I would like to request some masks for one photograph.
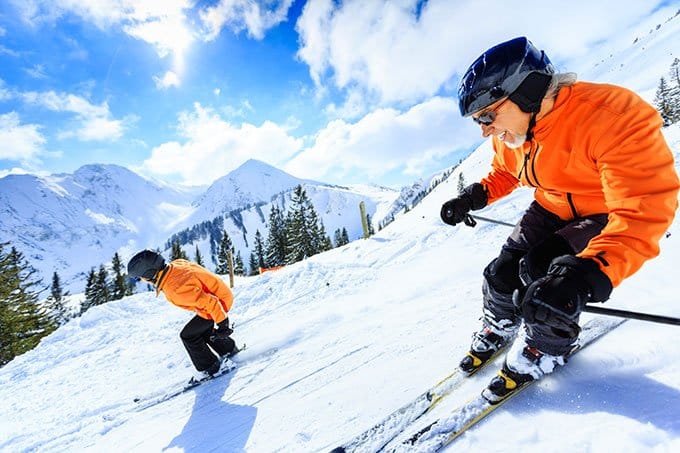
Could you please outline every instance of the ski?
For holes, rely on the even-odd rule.
[[[517,387],[503,399],[494,403],[489,402],[481,393],[453,411],[448,417],[438,419],[418,431],[406,440],[389,450],[391,452],[420,451],[434,452],[453,442],[461,435],[486,417],[511,398],[542,379],[530,381]],[[622,318],[596,318],[589,321],[583,326],[578,346],[570,355],[574,354],[583,349],[626,321]]]
[[[169,400],[187,392],[201,385],[212,381],[220,377],[228,374],[242,365],[251,361],[266,358],[278,352],[279,347],[273,347],[252,357],[249,357],[243,360],[239,360],[238,354],[226,359],[218,372],[212,376],[201,379],[197,379],[193,377],[188,381],[178,385],[160,394],[154,396],[134,398],[135,410],[140,411],[159,404]],[[243,352],[246,348],[245,343],[239,352]]]
[[[410,425],[431,411],[444,398],[451,393],[464,382],[465,378],[473,375],[499,357],[505,348],[501,348],[490,358],[471,373],[467,374],[458,368],[413,400],[393,412],[381,421],[343,444],[331,450],[331,453],[360,452],[378,452]]]

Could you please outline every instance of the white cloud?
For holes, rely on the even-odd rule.
[[[19,115],[15,112],[10,112],[5,114],[0,114],[0,155],[0,159],[22,162],[27,162],[33,160],[43,152],[42,147],[46,142],[46,140],[39,130],[41,126],[34,124],[21,124]]]
[[[48,77],[46,73],[44,71],[44,65],[38,64],[30,68],[23,69],[31,78],[36,79],[47,79]]]
[[[160,77],[154,76],[153,79],[156,85],[156,88],[161,89],[165,89],[174,86],[176,87],[180,85],[180,80],[176,73],[172,71],[167,71],[162,78]]]
[[[311,77],[319,87],[330,85],[342,90],[358,87],[367,93],[376,93],[384,106],[394,102],[416,102],[434,95],[452,78],[457,78],[478,55],[495,44],[524,34],[555,61],[579,64],[579,59],[603,39],[626,33],[644,17],[651,13],[661,1],[650,2],[607,0],[600,1],[576,0],[557,12],[553,4],[535,0],[512,2],[501,0],[486,0],[482,6],[476,1],[431,0],[425,3],[414,0],[393,1],[389,0],[348,0],[343,2],[321,0],[307,3],[296,25],[301,41],[298,57],[309,66]],[[576,67],[564,70],[580,70]]]
[[[75,15],[102,29],[117,27],[130,36],[148,43],[154,47],[161,58],[171,54],[174,59],[173,66],[174,71],[181,75],[184,53],[194,39],[193,33],[187,22],[186,11],[193,7],[193,0],[102,0],[92,1],[70,0],[11,0],[23,21],[35,26],[45,23],[52,23],[69,14]]]
[[[5,88],[5,84],[4,80],[0,79],[0,101],[2,101],[10,99],[14,96],[13,95],[10,91]]]
[[[117,139],[122,136],[125,128],[123,120],[112,119],[107,102],[96,105],[77,95],[50,91],[48,92],[27,92],[20,94],[26,102],[42,106],[52,111],[73,113],[80,124],[78,128],[60,133],[58,138],[65,138],[76,137],[83,141],[99,141]]]
[[[217,5],[203,9],[199,15],[206,29],[204,33],[204,40],[210,41],[216,38],[224,27],[228,27],[236,33],[246,30],[249,36],[259,40],[263,38],[267,30],[286,20],[288,11],[293,0],[221,0]]]
[[[457,149],[470,146],[475,140],[479,140],[479,131],[459,117],[456,101],[449,98],[435,97],[404,112],[389,108],[377,109],[353,124],[340,119],[332,121],[317,134],[314,144],[299,154],[286,165],[285,170],[302,177],[326,178],[338,182],[350,174],[354,178],[368,177],[374,180],[394,170],[410,175],[419,175],[423,167]]]
[[[246,160],[252,157],[279,166],[302,148],[302,141],[289,135],[287,129],[267,120],[260,126],[244,123],[236,125],[226,121],[212,109],[195,104],[194,111],[180,113],[178,124],[178,133],[187,140],[183,142],[175,141],[164,143],[154,148],[150,158],[144,161],[143,170],[155,175],[179,175],[185,184],[194,185],[208,184],[236,168]]]

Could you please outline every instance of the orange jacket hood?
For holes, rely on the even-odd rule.
[[[159,274],[157,284],[157,294],[162,290],[169,302],[181,308],[192,311],[203,318],[219,323],[225,319],[233,304],[233,294],[227,285],[216,275],[196,263],[181,259],[177,259],[171,262],[166,270]]]
[[[615,286],[639,269],[644,262],[659,254],[659,242],[673,220],[678,204],[679,183],[672,154],[661,132],[662,121],[655,109],[628,89],[610,85],[580,82],[561,89],[552,110],[535,125],[533,141],[518,149],[511,149],[494,136],[492,141],[495,152],[491,171],[481,182],[488,190],[489,204],[506,195],[520,185],[534,187],[537,203],[565,220],[596,214],[608,214],[608,224],[598,236],[594,237],[578,256],[595,259]]]

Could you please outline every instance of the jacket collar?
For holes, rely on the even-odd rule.
[[[156,290],[156,295],[158,296],[162,288],[162,285],[165,277],[170,269],[172,265],[172,263],[171,263],[167,265],[158,273],[157,281],[155,282]]]
[[[565,107],[571,97],[573,88],[575,86],[567,86],[561,88],[555,100],[555,102],[551,111],[538,121],[536,123],[534,130],[534,138],[540,142],[545,139],[552,129],[554,127],[558,124],[561,116],[565,111]]]

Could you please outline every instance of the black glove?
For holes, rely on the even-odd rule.
[[[473,183],[465,188],[459,196],[448,201],[443,204],[440,213],[442,221],[450,225],[455,225],[464,221],[469,211],[481,209],[487,205],[488,197],[486,190],[482,184],[478,183]]]
[[[229,320],[230,319],[226,318],[219,323],[217,323],[215,328],[212,335],[218,338],[222,338],[229,337],[233,332],[229,325]]]
[[[544,324],[567,332],[571,331],[583,308],[589,302],[607,300],[613,288],[609,279],[600,269],[595,261],[570,255],[564,255],[553,260],[546,276],[537,280],[527,287],[524,294],[515,295],[515,301],[519,303],[519,308],[524,319],[527,324]]]

